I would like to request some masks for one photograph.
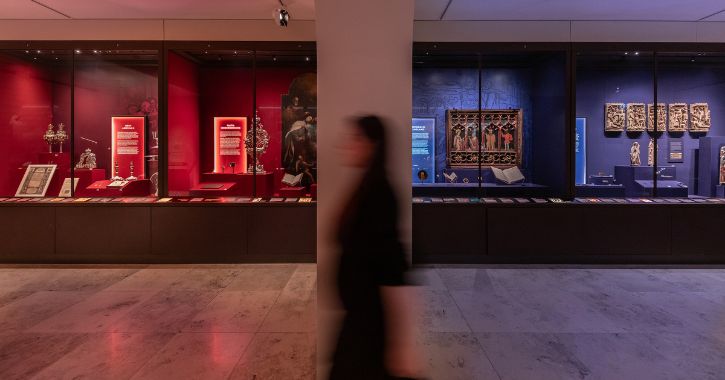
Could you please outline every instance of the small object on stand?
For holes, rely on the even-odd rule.
[[[235,169],[236,163],[234,162],[230,162],[229,164],[229,168],[230,166],[232,170],[232,174],[235,174]]]
[[[54,126],[51,124],[49,124],[47,129],[43,136],[44,141],[48,144],[49,149],[49,153],[52,153],[52,146],[55,144],[56,140],[56,134],[54,130]]]
[[[119,176],[119,166],[118,162],[115,162],[114,165],[114,176],[110,179],[113,181],[123,181],[124,179],[124,178]]]
[[[134,177],[134,165],[133,161],[131,161],[129,167],[130,172],[130,176],[126,178],[126,181],[134,181],[138,179],[135,175]]]
[[[68,141],[68,136],[64,129],[64,125],[65,124],[61,123],[58,125],[58,129],[55,135],[55,139],[57,144],[59,144],[59,153],[63,153],[63,144],[67,139]]]

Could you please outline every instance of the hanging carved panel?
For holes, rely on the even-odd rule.
[[[710,111],[708,103],[696,103],[690,105],[690,132],[709,132],[711,125],[711,118]]]
[[[624,103],[605,103],[605,132],[620,132],[624,131],[625,125],[625,107]]]
[[[667,127],[667,116],[666,105],[663,103],[658,103],[657,108],[657,131],[662,132],[666,131]],[[648,118],[647,131],[653,132],[655,130],[654,125],[655,120],[654,109],[654,105],[651,103],[647,105],[648,109]]]
[[[645,131],[646,126],[646,122],[645,103],[629,103],[626,108],[627,112],[627,131],[632,132],[641,132]]]
[[[520,166],[522,161],[523,112],[519,109],[510,110],[484,110],[480,112],[483,128],[479,134],[479,110],[447,110],[447,159],[449,167],[478,167],[479,155],[479,135],[480,137],[480,161],[483,166],[505,167]]]
[[[669,132],[683,132],[687,130],[688,124],[688,105],[685,103],[673,103],[669,105],[669,126],[668,128]]]

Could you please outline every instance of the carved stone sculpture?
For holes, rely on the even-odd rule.
[[[640,166],[641,164],[640,151],[640,145],[638,142],[634,142],[631,147],[630,152],[630,162],[632,166]]]
[[[691,119],[690,126],[690,132],[709,132],[711,125],[711,118],[709,106],[707,103],[696,103],[690,105],[690,115]]]
[[[605,108],[605,132],[619,132],[624,131],[625,123],[625,105],[622,103],[606,103]]]
[[[669,132],[686,132],[688,125],[688,108],[687,104],[683,103],[674,103],[669,105]]]
[[[650,138],[648,145],[648,159],[647,157],[648,166],[653,166],[654,164],[654,150],[655,146],[654,139]]]
[[[663,103],[658,103],[657,108],[657,132],[665,132],[667,129],[667,114],[666,105]],[[647,131],[651,132],[655,131],[654,123],[655,119],[654,108],[654,104],[650,103],[647,107],[648,107],[648,116]]]
[[[640,132],[645,131],[646,126],[646,122],[645,103],[629,103],[627,106],[627,131],[632,132]]]

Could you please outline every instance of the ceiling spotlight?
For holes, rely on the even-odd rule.
[[[305,56],[305,61],[309,62],[310,61],[310,57],[308,55],[306,58]]]
[[[639,52],[637,52],[633,53],[637,56],[639,55]]]
[[[76,49],[75,52],[77,54],[81,54],[81,50]]]
[[[289,23],[290,18],[290,14],[286,9],[286,7],[282,0],[278,0],[282,8],[275,9],[273,17],[277,25],[281,27],[287,27]]]

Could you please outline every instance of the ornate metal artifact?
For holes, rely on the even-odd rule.
[[[662,132],[666,131],[667,127],[667,118],[666,105],[663,103],[658,103],[657,108],[657,131]],[[654,117],[655,119],[654,110],[654,104],[651,103],[647,105],[648,111],[648,116],[647,131],[653,132],[655,130],[654,125]]]
[[[269,134],[264,128],[258,113],[255,113],[255,118],[256,130],[252,129],[248,130],[245,139],[245,149],[250,158],[253,163],[249,164],[247,171],[251,173],[256,169],[256,173],[265,173],[264,168],[260,161],[260,156],[267,151],[269,144]],[[255,133],[256,135],[256,145],[255,142]],[[254,154],[256,150],[256,155]]]
[[[640,151],[640,145],[638,142],[634,142],[631,147],[630,152],[630,162],[632,166],[640,166],[641,164]]]
[[[68,136],[64,129],[64,125],[65,124],[61,123],[58,126],[58,130],[57,130],[55,139],[57,144],[59,144],[59,152],[63,154],[63,144],[68,138]]]
[[[52,153],[52,146],[55,144],[56,140],[56,134],[54,130],[54,126],[51,124],[49,124],[48,127],[43,136],[43,140],[48,144],[49,149],[49,153]]]
[[[138,179],[134,174],[134,164],[132,160],[129,164],[129,173],[130,175],[124,180],[129,181],[134,181]]]
[[[691,122],[690,127],[690,132],[709,132],[711,125],[711,116],[709,107],[708,103],[696,103],[690,105]]]
[[[619,132],[624,131],[625,123],[625,107],[624,103],[605,103],[605,132]]]
[[[684,132],[687,130],[688,122],[688,108],[687,104],[683,103],[674,103],[669,105],[669,132]]]
[[[96,156],[90,148],[86,148],[84,152],[80,156],[78,163],[75,166],[76,169],[93,169],[97,167],[96,160]]]
[[[110,179],[113,181],[122,181],[124,180],[123,177],[120,177],[119,172],[119,165],[117,160],[114,164],[114,176]]]
[[[521,109],[514,109],[510,110],[484,110],[480,111],[483,129],[479,132],[479,110],[447,110],[447,162],[450,167],[477,167],[479,159],[479,145],[481,153],[480,161],[482,166],[508,167],[521,165],[522,155],[523,114]],[[479,135],[481,139],[479,144]]]
[[[645,131],[646,125],[646,120],[645,107],[644,103],[629,103],[627,106],[627,131],[634,132],[640,132]]]

